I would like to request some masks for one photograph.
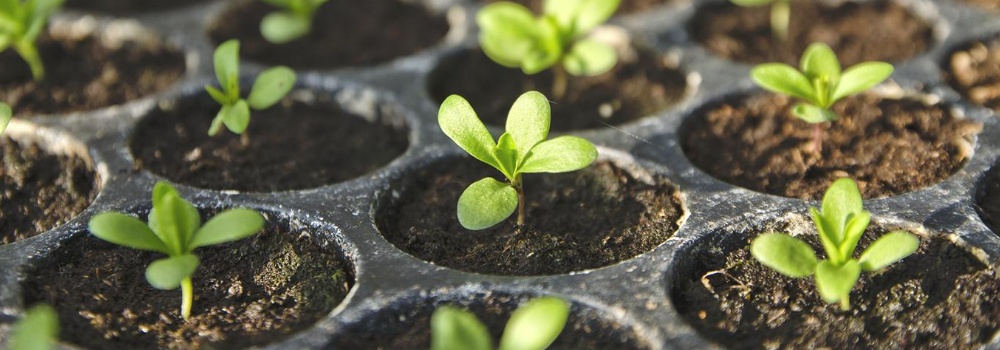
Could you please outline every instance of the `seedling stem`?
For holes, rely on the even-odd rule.
[[[183,319],[187,320],[190,316],[190,314],[193,302],[193,288],[192,281],[190,277],[186,277],[181,281],[182,297],[182,303],[181,307],[182,315]]]
[[[567,88],[568,82],[568,76],[566,70],[560,65],[555,65],[553,68],[553,87],[552,85],[553,96],[555,99],[560,100],[565,96]]]
[[[788,31],[790,19],[791,8],[790,1],[786,0],[778,0],[771,4],[771,17],[770,21],[772,29],[772,33],[779,42],[785,42],[788,38]]]

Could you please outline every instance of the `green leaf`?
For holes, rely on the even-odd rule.
[[[534,38],[513,38],[501,36],[486,32],[481,32],[480,37],[480,45],[486,55],[493,61],[502,66],[510,68],[521,68],[521,62],[525,60],[536,48],[536,43]]]
[[[850,257],[840,256],[840,240],[836,235],[832,227],[815,207],[810,207],[810,213],[819,236],[822,245],[826,254],[827,258],[836,263],[841,263]]]
[[[865,271],[877,271],[914,253],[917,249],[919,245],[919,239],[914,235],[905,231],[893,231],[881,237],[874,242],[864,251],[859,259],[861,268]]]
[[[201,228],[197,230],[190,244],[190,249],[239,240],[254,234],[261,230],[265,222],[263,216],[256,211],[248,209],[239,208],[224,211],[216,215],[205,223]]]
[[[537,31],[536,44],[534,48],[521,62],[521,68],[524,73],[529,75],[536,74],[553,66],[561,59],[563,53],[564,45],[560,38],[560,29],[554,19],[550,17],[538,18],[537,25]]]
[[[857,261],[852,259],[847,261],[841,266],[834,265],[830,260],[825,260],[819,263],[816,270],[816,280],[817,288],[821,297],[828,303],[834,303],[848,298],[851,290],[852,290],[860,275],[861,269]]]
[[[238,79],[239,73],[239,40],[233,39],[225,42],[217,47],[214,53],[214,65],[216,76],[222,89],[230,98],[239,97],[239,83]]]
[[[836,55],[831,48],[824,43],[818,42],[812,44],[807,48],[802,57],[800,63],[800,68],[807,78],[812,79],[816,79],[820,77],[824,77],[831,82],[835,82],[840,79],[841,67]]]
[[[751,253],[753,257],[764,265],[769,267],[786,276],[795,278],[808,277],[815,273],[818,261],[812,248],[802,240],[785,234],[773,233],[766,233],[754,239],[751,245]]]
[[[737,5],[742,6],[749,7],[766,5],[771,3],[777,0],[729,0]]]
[[[477,14],[476,21],[480,28],[480,44],[485,54],[500,65],[513,68],[520,68],[522,63],[532,51],[536,50],[537,32],[535,16],[528,9],[519,4],[508,2],[496,2],[482,8]]]
[[[274,12],[265,16],[262,20],[260,26],[260,30],[263,37],[269,42],[276,44],[281,44],[289,42],[302,37],[310,32],[312,23],[311,18],[299,16],[293,13],[281,12]]]
[[[132,248],[159,252],[170,255],[170,251],[163,241],[143,222],[133,217],[119,213],[111,212],[104,212],[93,217],[89,222],[88,227],[94,236],[103,240],[116,244]]]
[[[262,110],[270,107],[282,99],[293,88],[297,78],[295,73],[292,69],[282,66],[268,68],[260,74],[255,81],[250,94],[247,99],[249,106],[255,110]]]
[[[193,275],[200,263],[199,258],[192,254],[185,254],[183,255],[173,256],[157,260],[150,264],[146,270],[146,277],[148,282],[155,288],[163,290],[172,290],[178,288],[183,279],[187,278]]]
[[[815,92],[808,78],[796,69],[789,65],[781,63],[767,63],[755,66],[751,71],[751,78],[759,85],[767,90],[799,98],[812,102],[816,101]]]
[[[8,345],[10,350],[43,350],[56,349],[59,332],[58,315],[56,311],[50,306],[45,304],[38,304],[27,310],[20,320],[15,324],[11,332]]]
[[[518,148],[511,134],[505,132],[499,139],[494,154],[496,159],[501,166],[497,169],[500,171],[509,179],[514,179],[519,155]]]
[[[849,178],[840,178],[830,185],[824,194],[822,201],[822,214],[826,221],[834,231],[835,241],[839,243],[845,241],[844,230],[849,218],[853,215],[856,215],[863,211],[861,194],[855,182]]]
[[[493,226],[509,217],[517,207],[518,199],[516,190],[509,185],[498,181],[492,178],[484,178],[472,184],[463,192],[458,201],[457,210],[458,220],[463,227],[470,230],[482,230]]]
[[[847,96],[862,92],[871,88],[885,80],[892,74],[894,69],[892,65],[884,62],[866,62],[850,67],[841,77],[832,94],[832,101],[836,101]]]
[[[233,103],[235,101],[230,101],[228,96],[223,92],[210,85],[206,85],[205,88],[206,92],[208,93],[210,97],[221,105],[225,106]]]
[[[593,40],[581,40],[573,45],[571,50],[563,60],[563,65],[568,73],[577,76],[593,76],[602,74],[610,70],[614,67],[618,60],[617,53],[614,48],[603,43]]]
[[[562,136],[553,139],[541,142],[534,147],[516,172],[521,173],[558,173],[578,170],[586,167],[597,158],[598,153],[594,145],[585,139],[574,136]]]
[[[36,0],[29,2],[34,4],[34,14],[27,25],[27,29],[22,39],[26,41],[34,42],[42,32],[51,16],[62,4],[63,0]]]
[[[545,140],[549,131],[551,114],[549,101],[544,95],[536,91],[530,91],[523,94],[515,101],[510,110],[506,122],[506,132],[512,137],[520,156],[518,162],[522,161],[527,155],[529,150],[537,144]]]
[[[844,228],[844,238],[839,247],[840,255],[846,259],[853,257],[858,242],[868,226],[870,222],[871,216],[870,212],[862,211],[850,216],[847,223]]]
[[[795,105],[792,111],[795,116],[808,123],[813,124],[827,122],[837,120],[837,115],[828,109],[821,108],[812,104],[804,103],[800,103]]]
[[[200,215],[194,206],[182,198],[176,190],[165,181],[160,181],[154,186],[153,195],[153,209],[148,216],[148,226],[165,244],[171,251],[171,255],[180,255],[190,252],[188,245],[191,236],[200,224]]]
[[[574,38],[584,34],[608,20],[617,10],[621,0],[548,0],[544,2],[544,13],[555,18],[570,38]]]
[[[486,127],[482,122],[467,100],[457,95],[450,95],[442,104],[439,110],[438,121],[442,131],[460,147],[475,158],[499,169],[500,165],[495,158],[493,152],[497,145]]]
[[[13,112],[10,106],[1,102],[0,103],[0,134],[2,134],[6,129],[10,121],[11,121]]]
[[[431,318],[431,350],[492,350],[492,340],[486,326],[481,323],[473,313],[450,306],[443,306],[436,309]]]
[[[223,123],[230,131],[236,134],[242,134],[248,127],[250,119],[250,111],[249,106],[245,100],[240,100],[235,103],[236,104],[224,106],[220,112],[220,116]]]
[[[562,331],[568,319],[570,308],[570,304],[561,299],[552,297],[543,297],[532,300],[516,310],[507,323],[500,341],[499,350],[543,350],[553,343]]]

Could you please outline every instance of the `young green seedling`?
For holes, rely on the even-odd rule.
[[[781,41],[787,40],[788,34],[788,29],[790,20],[791,4],[791,0],[730,0],[734,3],[740,6],[751,7],[771,4],[770,13],[770,22],[772,30],[772,35],[777,39]]]
[[[481,30],[479,38],[481,46],[486,55],[502,66],[521,69],[526,74],[533,75],[553,66],[554,77],[552,91],[555,98],[563,98],[567,84],[567,73],[577,76],[589,76],[598,75],[608,71],[617,63],[617,54],[614,48],[604,43],[584,37],[593,29],[610,18],[618,8],[620,0],[545,0],[543,14],[537,18],[524,6],[510,2],[497,2],[480,9],[476,19]]]
[[[62,4],[62,0],[0,0],[0,52],[12,47],[28,64],[35,81],[41,81],[45,75],[45,70],[35,42],[45,28],[49,18]]]
[[[458,199],[457,215],[461,226],[471,230],[481,230],[492,226],[509,217],[517,207],[518,211],[517,224],[524,225],[524,193],[522,183],[522,173],[558,173],[583,169],[597,158],[596,148],[587,140],[573,136],[562,136],[546,141],[550,124],[550,103],[540,92],[532,91],[521,95],[512,106],[506,122],[506,132],[500,136],[499,141],[495,141],[467,100],[457,95],[450,96],[442,103],[438,118],[439,124],[444,133],[463,149],[475,158],[494,167],[505,176],[508,182],[504,183],[489,177],[479,180],[468,187]]]
[[[864,62],[853,66],[842,72],[840,63],[830,47],[822,43],[813,43],[805,50],[800,63],[800,71],[789,65],[781,63],[766,63],[755,66],[751,72],[752,79],[759,85],[768,90],[798,98],[806,101],[793,107],[793,114],[808,123],[814,124],[813,141],[813,151],[817,154],[821,152],[822,123],[834,121],[839,117],[830,110],[831,106],[842,98],[865,91],[887,79],[893,73],[893,65],[883,62]]]
[[[248,126],[250,118],[250,109],[263,110],[277,103],[292,89],[296,80],[295,72],[289,68],[282,66],[270,68],[259,74],[254,83],[247,99],[243,99],[240,95],[239,68],[239,41],[234,39],[224,42],[214,51],[214,61],[215,71],[221,90],[209,85],[204,86],[210,96],[222,106],[212,123],[208,132],[210,136],[217,135],[223,124],[232,132],[238,134],[243,134]]]
[[[8,125],[12,118],[12,110],[10,106],[4,103],[0,102],[0,134],[2,134],[6,129]]]
[[[568,318],[570,306],[566,301],[553,297],[543,297],[532,300],[519,308],[510,316],[500,340],[499,350],[543,350],[553,343],[563,330]],[[450,306],[442,306],[433,313],[431,320],[431,350],[494,350],[492,338],[486,328],[472,312]]]
[[[182,292],[181,314],[185,320],[189,317],[193,299],[192,276],[200,263],[199,257],[192,252],[197,248],[239,240],[257,233],[264,225],[264,216],[253,210],[240,208],[226,210],[216,215],[202,225],[198,210],[189,202],[185,200],[168,183],[160,181],[155,185],[152,196],[153,208],[148,217],[148,225],[133,217],[118,212],[104,212],[93,217],[89,223],[89,230],[97,237],[109,242],[133,248],[164,253],[167,257],[152,262],[146,269],[146,279],[156,289],[171,290],[181,287]]]
[[[877,271],[914,253],[919,245],[919,239],[907,231],[893,231],[875,240],[856,260],[853,256],[858,242],[870,222],[871,213],[862,209],[862,197],[853,179],[841,178],[833,183],[823,196],[822,212],[814,208],[809,208],[827,258],[819,261],[812,248],[802,240],[783,233],[767,233],[756,238],[751,245],[751,253],[756,260],[784,275],[795,278],[814,276],[820,296],[828,303],[839,302],[842,310],[849,310],[849,295],[862,271],[871,272]]]
[[[280,8],[282,10],[273,12],[264,17],[261,23],[260,28],[262,36],[269,42],[277,44],[286,43],[301,37],[309,33],[311,29],[315,13],[320,6],[330,0],[260,0],[264,2]]]
[[[7,345],[10,350],[43,350],[56,349],[57,341],[59,332],[58,315],[54,309],[48,305],[44,304],[38,304],[27,310],[22,318],[16,322]]]

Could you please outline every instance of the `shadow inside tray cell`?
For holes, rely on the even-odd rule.
[[[177,9],[203,3],[208,3],[217,0],[174,0],[148,1],[126,0],[65,0],[64,8],[104,13],[115,15],[131,15]]]

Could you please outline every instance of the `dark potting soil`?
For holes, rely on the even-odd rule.
[[[994,39],[987,42],[975,42],[952,53],[946,67],[946,77],[950,84],[966,98],[977,104],[987,107],[1000,112],[1000,39]]]
[[[262,18],[277,8],[258,1],[236,1],[209,26],[208,35],[217,44],[230,39],[239,39],[241,43],[240,56],[268,64],[290,66],[294,68],[315,69],[378,64],[408,55],[437,44],[448,32],[450,26],[444,17],[432,14],[420,4],[396,0],[330,1],[321,6],[315,14],[313,28],[307,36],[284,44],[271,44],[261,36],[259,27]]]
[[[830,184],[839,177],[850,177],[857,182],[865,198],[877,198],[905,193],[940,182],[958,170],[971,155],[973,150],[972,138],[982,129],[982,125],[973,121],[954,117],[946,106],[932,105],[913,99],[892,99],[866,94],[845,98],[831,109],[842,118],[823,127],[821,157],[814,153],[812,143],[813,126],[793,116],[789,110],[797,101],[775,94],[757,94],[727,99],[698,111],[682,127],[682,148],[692,163],[713,176],[727,182],[756,191],[788,197],[818,200]]]
[[[193,349],[202,348],[233,349],[276,342],[313,324],[326,315],[344,299],[354,280],[340,254],[323,249],[311,238],[314,232],[276,224],[251,237],[237,242],[195,250],[202,262],[192,279],[195,294],[190,318],[186,321],[180,317],[181,290],[157,290],[148,284],[144,272],[149,264],[164,255],[117,246],[84,234],[68,243],[29,272],[24,286],[25,306],[43,302],[57,308],[60,322],[60,340],[91,349]]]
[[[337,183],[361,176],[387,164],[405,151],[409,144],[407,131],[402,121],[377,116],[370,121],[342,110],[326,95],[317,95],[315,101],[305,102],[288,98],[270,109],[251,112],[251,121],[247,130],[249,144],[244,147],[240,137],[223,128],[217,136],[208,136],[207,131],[220,106],[208,97],[200,95],[173,105],[158,108],[140,122],[130,142],[130,148],[136,159],[135,167],[153,172],[177,182],[201,188],[261,192],[306,189]]]
[[[558,174],[526,174],[523,178],[526,200],[526,226],[516,226],[516,214],[494,227],[480,231],[470,231],[461,227],[456,216],[457,200],[468,185],[486,176],[496,177],[495,170],[470,158],[461,158],[437,162],[393,184],[393,192],[399,192],[399,198],[381,198],[376,219],[378,227],[387,240],[400,249],[426,261],[464,271],[504,275],[539,275],[558,274],[606,266],[632,258],[655,248],[672,236],[679,227],[683,209],[676,189],[661,177],[637,179],[635,175],[607,161],[599,161],[580,171]]]
[[[94,34],[80,38],[70,38],[42,36],[38,45],[46,72],[45,79],[40,82],[34,81],[28,66],[12,49],[0,54],[0,91],[0,100],[9,103],[17,115],[54,114],[84,111],[120,104],[165,90],[184,75],[186,67],[182,51],[157,43],[123,41],[119,47],[110,47]]]
[[[994,165],[987,173],[981,181],[979,192],[976,198],[976,203],[980,212],[980,216],[991,230],[996,234],[1000,235],[1000,166]]]
[[[552,92],[553,75],[550,70],[534,75],[525,75],[521,70],[502,67],[491,60],[479,49],[470,49],[448,58],[433,74],[429,89],[433,97],[440,102],[453,94],[460,95],[469,101],[481,119],[488,125],[504,126],[512,103],[526,91],[537,90],[546,95],[552,102],[551,131],[561,131],[604,128],[605,124],[618,125],[652,115],[666,109],[683,98],[687,89],[686,75],[663,58],[641,49],[635,58],[622,58],[617,66],[607,73],[594,77],[570,77],[564,98],[556,98]]]
[[[710,51],[733,60],[750,63],[783,62],[798,66],[800,54],[813,42],[825,42],[835,51],[844,67],[862,62],[875,60],[893,62],[903,61],[924,51],[934,40],[933,30],[926,21],[916,17],[909,10],[893,1],[870,1],[860,2],[848,1],[836,7],[830,7],[814,0],[792,2],[788,42],[775,41],[771,32],[769,6],[741,7],[727,1],[706,5],[699,9],[689,26],[692,37]]]
[[[679,0],[621,0],[617,13],[615,14],[620,15],[636,13],[652,9],[658,6],[668,4],[679,2]],[[487,4],[499,1],[508,1],[517,3],[527,7],[537,14],[542,13],[544,0],[479,0],[479,3],[483,4]]]
[[[65,0],[64,8],[72,9],[103,12],[118,15],[122,15],[153,11],[160,11],[178,8],[199,3],[206,3],[213,0],[181,0],[159,1],[115,0]]]
[[[382,309],[360,322],[349,326],[326,347],[330,350],[351,349],[388,350],[405,349],[430,349],[430,319],[436,308],[446,305],[463,308],[473,312],[487,327],[495,344],[498,343],[504,327],[512,312],[524,303],[508,295],[499,294],[478,294],[462,300],[443,302],[424,300],[417,300],[404,303],[398,303]],[[548,350],[563,350],[598,349],[605,350],[646,349],[650,348],[626,325],[602,318],[600,312],[573,305],[569,318],[563,331]]]
[[[6,244],[40,234],[66,222],[85,209],[96,196],[96,183],[94,171],[85,160],[74,155],[47,153],[35,143],[14,141],[8,137],[3,137],[0,141],[2,152],[2,167],[0,167],[0,217],[0,244]]]
[[[819,297],[813,277],[797,279],[788,278],[757,262],[749,253],[750,236],[736,233],[724,239],[712,237],[678,267],[672,295],[676,306],[685,319],[707,338],[733,348],[746,349],[882,349],[897,348],[930,349],[976,349],[989,342],[1000,327],[1000,277],[994,269],[988,268],[963,249],[942,236],[921,237],[921,245],[916,253],[880,272],[862,274],[850,297],[851,310],[841,311],[838,304],[827,304]],[[887,231],[869,229],[859,245],[856,256],[873,240]],[[818,253],[822,251],[816,235],[812,233],[803,236]],[[788,232],[778,226],[775,231]]]

